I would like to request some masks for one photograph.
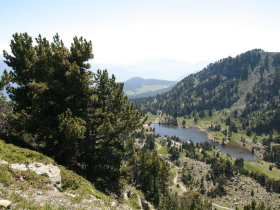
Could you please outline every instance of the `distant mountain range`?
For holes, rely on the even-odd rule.
[[[140,77],[144,79],[154,79],[172,81],[179,81],[189,75],[197,72],[207,66],[212,61],[204,61],[193,64],[188,62],[177,60],[160,58],[156,59],[152,59],[140,60],[131,64],[127,65],[116,65],[105,63],[97,63],[93,60],[90,61],[91,69],[94,73],[98,69],[102,70],[107,69],[110,74],[115,74],[117,82],[124,82],[134,77]],[[0,74],[2,75],[4,69],[11,69],[2,61],[4,60],[3,55],[0,54]]]
[[[124,82],[134,77],[140,77],[144,79],[151,79],[151,78],[155,79],[173,81],[179,81],[185,77],[204,68],[211,62],[209,61],[205,61],[194,64],[183,61],[159,58],[160,59],[155,59],[141,60],[133,63],[129,65],[114,65],[103,63],[95,63],[94,61],[90,62],[91,64],[91,70],[95,72],[98,69],[107,69],[110,74],[115,74],[117,82]]]
[[[154,79],[145,79],[138,77],[134,77],[124,82],[124,91],[126,95],[128,95],[131,100],[131,98],[142,97],[153,96],[159,94],[169,91],[177,82],[173,81],[160,80]]]
[[[141,60],[133,63],[129,65],[115,65],[103,63],[96,64],[94,61],[90,61],[91,66],[91,70],[95,73],[98,68],[102,70],[107,69],[111,75],[114,74],[117,82],[125,82],[125,92],[130,98],[139,97],[151,96],[163,93],[169,91],[175,85],[175,81],[179,81],[191,74],[197,72],[206,66],[211,62],[209,61],[205,61],[194,64],[183,61],[177,60],[159,58],[157,59],[153,59]],[[3,61],[4,57],[0,54],[0,75],[2,75],[4,69],[10,69]]]

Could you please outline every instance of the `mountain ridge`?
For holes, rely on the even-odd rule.
[[[201,69],[212,61],[203,61],[196,63],[191,63],[183,61],[169,59],[159,58],[157,59],[149,59],[137,61],[133,63],[124,65],[116,65],[105,63],[97,63],[91,62],[91,69],[94,73],[98,69],[107,69],[110,74],[115,74],[117,82],[124,82],[134,77],[141,77],[145,79],[153,78],[156,79],[168,80],[175,81],[183,75],[188,75],[194,72],[198,69]]]
[[[273,112],[280,112],[278,97],[279,97],[280,81],[279,83],[280,61],[280,53],[268,52],[259,49],[255,49],[241,54],[233,58],[229,56],[209,65],[200,71],[185,78],[174,86],[169,92],[153,97],[136,100],[134,100],[137,107],[147,107],[144,111],[156,114],[157,110],[161,110],[165,113],[174,117],[185,116],[195,116],[203,118],[205,115],[209,115],[216,110],[230,109],[232,112],[236,112],[232,117],[240,123],[240,129],[247,130],[248,133],[255,132],[258,134],[264,133],[268,133],[275,129],[279,132],[279,128],[276,127],[278,120],[280,123],[279,118],[271,114],[267,118],[267,114]]]
[[[138,88],[141,88],[141,86],[146,85],[172,85],[177,83],[175,81],[171,81],[158,79],[144,79],[140,77],[134,77],[124,82],[124,91],[130,90],[134,90]]]

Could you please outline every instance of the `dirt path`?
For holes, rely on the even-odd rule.
[[[178,177],[178,173],[179,172],[175,171],[176,172],[176,176],[175,176],[173,181],[176,186],[178,183],[183,193],[187,191],[185,187],[180,183],[177,182]],[[219,204],[212,203],[212,205],[226,210],[235,210],[227,207],[226,207],[218,205]],[[161,145],[156,142],[156,144],[160,147],[156,150],[159,150],[161,147]],[[169,162],[169,164],[173,165],[174,164],[167,160],[164,161]],[[162,155],[158,155],[162,158],[163,158]],[[178,168],[176,165],[175,168]]]
[[[185,187],[180,183],[178,183],[177,179],[178,181],[178,173],[176,170],[176,176],[175,176],[173,181],[175,185],[179,184],[180,187],[183,192],[183,193],[187,191]],[[212,205],[226,210],[235,210],[227,207],[226,207],[218,205],[219,204],[212,203]],[[177,166],[174,167],[179,168]]]
[[[177,180],[178,174],[176,171],[176,176],[174,178],[174,184],[177,184]]]
[[[161,147],[161,145],[156,142],[154,143],[156,143],[158,147],[157,149],[158,151]]]
[[[235,210],[227,207],[225,207],[221,206],[214,203],[211,204],[213,205],[220,208],[228,210]]]
[[[177,182],[178,173],[176,171],[176,176],[174,178],[174,183],[175,185],[179,184],[180,187],[183,192],[186,192],[186,188],[181,184]]]
[[[180,186],[183,192],[186,192],[187,191],[185,187],[181,184],[179,183]]]

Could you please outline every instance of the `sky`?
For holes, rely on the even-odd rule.
[[[45,1],[21,0],[13,0],[9,1],[1,1],[0,16],[0,55],[4,49],[9,52],[10,39],[15,32],[21,33],[26,32],[34,38],[40,34],[50,40],[57,32],[69,48],[74,36],[82,37],[92,41],[94,57],[93,62],[120,65],[128,65],[140,60],[162,58],[184,61],[192,63],[209,60],[216,61],[229,56],[235,56],[252,49],[259,48],[271,52],[280,52],[279,42],[280,36],[280,0],[274,0],[191,0],[128,0],[74,0],[51,0]]]

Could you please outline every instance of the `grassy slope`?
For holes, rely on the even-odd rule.
[[[245,162],[245,168],[251,171],[258,172],[266,174],[269,178],[280,179],[280,170],[275,167],[274,166],[272,170],[269,170],[269,166],[272,164],[273,166],[274,164],[262,161],[248,161],[250,162]]]
[[[67,170],[62,166],[56,164],[52,159],[37,152],[15,146],[11,144],[6,144],[4,141],[0,140],[0,159],[8,162],[9,164],[0,164],[0,198],[10,200],[12,203],[12,209],[94,209],[98,208],[103,209],[126,209],[130,208],[135,209],[139,207],[137,203],[137,194],[143,197],[142,193],[131,188],[134,195],[127,201],[121,198],[117,201],[113,198],[107,196],[103,193],[97,190],[92,183],[71,171]],[[51,187],[49,177],[41,176],[29,171],[23,172],[11,169],[10,164],[14,163],[28,164],[34,162],[40,162],[46,164],[52,164],[59,167],[61,171],[62,189],[60,192],[52,186]],[[115,201],[118,205],[116,208],[111,206]]]
[[[129,96],[133,95],[137,95],[143,93],[154,91],[166,88],[167,88],[171,85],[144,85],[140,88],[139,88],[134,91],[130,90],[128,91],[124,91],[126,95],[127,94]]]
[[[157,152],[159,154],[163,155],[168,154],[168,152],[167,147],[162,146]]]

